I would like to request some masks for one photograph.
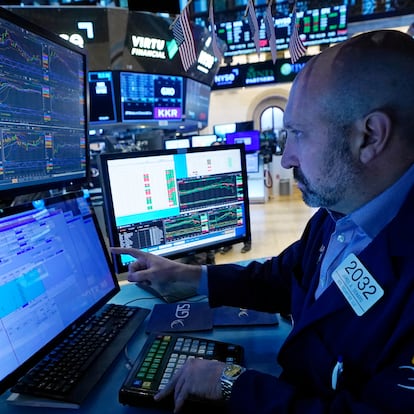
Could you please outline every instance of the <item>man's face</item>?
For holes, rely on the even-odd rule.
[[[284,121],[287,132],[287,138],[284,152],[282,158],[282,167],[287,168],[293,168],[298,186],[307,205],[314,207],[324,207],[336,211],[346,213],[356,189],[355,184],[361,170],[358,160],[353,156],[350,146],[350,133],[343,128],[333,125],[321,116],[318,101],[319,97],[314,94],[315,89],[311,86],[313,80],[307,77],[293,85],[284,116]]]

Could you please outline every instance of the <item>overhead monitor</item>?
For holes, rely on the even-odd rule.
[[[151,121],[181,121],[183,117],[184,104],[183,85],[183,80],[182,76],[152,74],[133,72],[120,72],[120,90],[121,122],[128,122]]]
[[[116,101],[113,75],[112,71],[100,71],[96,72],[88,72],[88,81],[90,101],[89,110],[89,118],[90,124],[105,124],[117,122]]]
[[[335,5],[315,9],[297,10],[296,21],[300,27],[299,32],[305,46],[336,43],[347,39],[347,5]],[[243,9],[238,11],[229,11],[216,13],[215,20],[218,37],[226,43],[227,48],[223,56],[231,56],[245,54],[256,53],[256,49],[249,24]],[[274,21],[276,44],[278,50],[288,49],[291,32],[291,13],[285,10],[281,12],[277,11]],[[261,51],[271,51],[265,29],[265,15],[266,5],[256,7],[256,13],[258,20]],[[196,23],[208,27],[209,23],[207,14],[195,18]],[[278,2],[275,7],[286,6],[289,2]]]
[[[256,130],[249,131],[245,131],[226,134],[226,144],[244,144],[246,152],[255,152],[260,150],[260,132]]]
[[[111,245],[136,248],[159,255],[174,258],[235,243],[250,240],[250,223],[245,153],[243,145],[224,145],[200,148],[105,154],[100,155],[101,178],[106,216],[107,228]],[[126,271],[129,263],[134,259],[127,255],[115,256],[117,272]]]
[[[349,10],[349,21],[353,22],[363,20],[391,18],[397,16],[409,15],[414,13],[414,1],[412,0],[399,1],[369,0],[361,0],[354,2],[349,2],[348,8]]]
[[[2,79],[0,106],[0,193],[3,197],[8,193],[14,196],[19,193],[31,193],[46,188],[54,188],[86,181],[88,169],[87,136],[87,79],[86,56],[83,51],[65,40],[34,25],[3,9],[0,9],[0,56]]]

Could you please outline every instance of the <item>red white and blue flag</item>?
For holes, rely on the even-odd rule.
[[[298,25],[296,21],[296,1],[295,1],[292,12],[291,19],[291,34],[289,42],[289,50],[291,57],[291,62],[294,63],[301,57],[306,54],[306,48],[303,43],[301,39],[299,34]]]
[[[175,20],[172,24],[171,27],[175,41],[177,42],[178,48],[184,70],[187,71],[197,60],[196,49],[190,21],[189,9],[188,7],[190,2],[189,1],[183,9],[181,13]]]
[[[217,34],[216,31],[214,17],[214,5],[213,7],[214,0],[210,0],[209,11],[210,31],[212,48],[214,56],[218,59],[219,63],[223,57],[223,54],[218,44]]]
[[[275,30],[275,25],[272,13],[273,0],[269,0],[267,6],[266,11],[264,17],[264,21],[265,25],[266,35],[269,45],[273,63],[275,64],[277,57],[276,39]]]
[[[247,6],[246,8],[245,17],[247,17],[249,26],[250,28],[251,35],[254,42],[257,53],[260,54],[260,37],[258,22],[256,14],[253,0],[248,0]]]

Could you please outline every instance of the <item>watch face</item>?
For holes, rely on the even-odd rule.
[[[242,371],[242,367],[238,365],[234,364],[231,364],[226,367],[224,371],[224,375],[229,378],[236,378],[240,375]]]

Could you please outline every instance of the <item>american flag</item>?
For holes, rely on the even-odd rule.
[[[217,36],[215,27],[214,14],[214,9],[213,4],[214,0],[210,0],[209,11],[210,30],[213,53],[214,55],[218,60],[220,62],[223,57],[223,54],[218,44]]]
[[[248,20],[248,25],[249,23],[251,33],[256,49],[257,53],[260,54],[260,47],[259,28],[257,18],[255,13],[255,9],[254,5],[253,0],[248,0],[245,16],[247,16]]]
[[[191,27],[190,18],[189,16],[188,3],[184,8],[179,16],[175,20],[172,24],[171,27],[175,41],[177,42],[178,48],[184,70],[186,71],[197,61],[197,57],[196,53],[195,44]]]
[[[298,30],[298,26],[296,23],[296,1],[293,7],[291,19],[291,34],[289,42],[289,50],[291,57],[291,62],[294,63],[301,57],[306,54],[306,48],[302,42],[300,38]]]
[[[269,0],[267,6],[264,18],[265,27],[267,40],[268,40],[272,58],[273,63],[275,64],[277,58],[276,39],[274,22],[272,14],[272,8],[273,0]]]

